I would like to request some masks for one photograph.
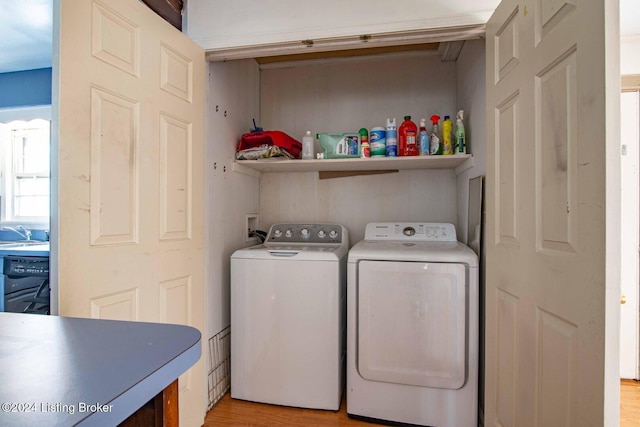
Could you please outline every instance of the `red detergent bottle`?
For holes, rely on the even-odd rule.
[[[417,143],[418,133],[418,129],[415,123],[411,121],[411,116],[406,115],[403,122],[400,126],[398,134],[399,142],[399,156],[415,156],[419,155],[419,151]]]

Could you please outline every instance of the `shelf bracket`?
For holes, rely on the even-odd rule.
[[[235,172],[240,173],[260,179],[262,174],[261,172],[254,169],[237,163],[238,162],[233,162],[232,165],[232,171]]]
[[[471,156],[458,166],[455,169],[455,174],[458,175],[465,171],[474,167],[474,158],[475,157]]]

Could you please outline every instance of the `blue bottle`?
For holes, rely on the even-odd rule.
[[[386,157],[397,157],[397,133],[396,120],[395,118],[391,119],[387,118],[386,135]]]

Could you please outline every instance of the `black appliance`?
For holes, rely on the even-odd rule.
[[[3,265],[4,269],[4,312],[11,312],[45,314],[50,314],[49,257],[13,256],[5,256]]]

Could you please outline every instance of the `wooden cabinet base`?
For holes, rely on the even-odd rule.
[[[178,399],[178,380],[177,379],[123,422],[119,426],[126,427],[142,426],[165,427],[177,427],[179,424]]]

